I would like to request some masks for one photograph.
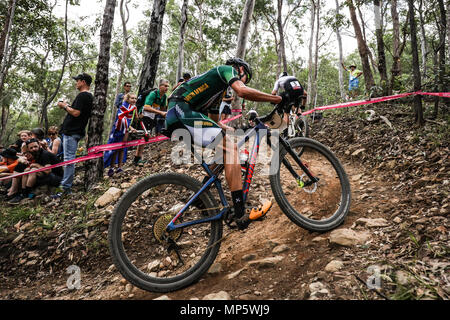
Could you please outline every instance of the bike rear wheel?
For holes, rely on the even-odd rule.
[[[308,230],[322,232],[334,229],[343,222],[350,208],[351,197],[350,184],[344,169],[339,161],[329,149],[317,141],[307,138],[294,138],[287,141],[301,161],[318,181],[314,183],[294,160],[284,147],[280,147],[279,165],[275,174],[270,176],[270,182],[274,196],[281,209],[291,221]],[[289,166],[301,177],[297,180],[288,168]]]
[[[309,137],[309,127],[306,116],[300,115],[297,120],[296,120],[294,125],[296,132],[296,137]]]
[[[180,289],[198,280],[208,269],[214,261],[219,250],[223,227],[221,219],[185,227],[166,233],[166,226],[187,202],[189,198],[202,187],[200,182],[186,175],[174,173],[165,173],[152,175],[140,181],[129,189],[121,198],[114,211],[110,222],[108,236],[110,251],[115,265],[124,278],[134,285],[144,290],[156,292],[168,292]],[[213,216],[219,212],[216,203],[209,192],[203,192],[195,206],[191,205],[178,220],[175,224],[201,219]]]

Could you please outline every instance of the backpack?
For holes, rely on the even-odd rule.
[[[147,89],[140,92],[137,98],[136,105],[136,106],[138,110],[142,110],[142,109],[145,104],[146,97],[152,92],[157,90],[157,88],[150,88],[152,89]]]

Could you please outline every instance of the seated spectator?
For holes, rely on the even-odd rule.
[[[32,138],[37,139],[44,150],[50,151],[48,147],[49,142],[47,141],[45,137],[45,133],[43,129],[39,128],[35,128],[31,130],[32,136]]]
[[[9,147],[15,149],[17,153],[21,153],[21,148],[26,141],[32,138],[32,134],[31,131],[27,130],[23,130],[18,133],[19,139],[12,145]]]
[[[24,148],[24,155],[18,157],[19,164],[15,167],[14,172],[14,174],[23,172],[29,168],[30,166],[34,161],[32,154],[28,152],[26,146]],[[10,200],[17,196],[21,190],[22,183],[22,176],[11,179],[12,180],[11,185],[7,192],[5,200]]]
[[[8,175],[12,175],[16,166],[19,164],[17,153],[15,149],[11,148],[8,148],[3,150],[0,154],[2,156],[2,160],[0,163],[0,177],[3,177]]]
[[[31,199],[35,196],[32,191],[35,186],[47,185],[56,187],[59,186],[63,176],[63,171],[62,167],[58,167],[51,169],[22,176],[22,192],[9,201],[9,203],[14,204],[20,203],[21,200],[25,198]],[[33,157],[35,161],[25,171],[29,171],[34,169],[47,167],[59,163],[60,161],[54,154],[42,148],[40,142],[36,139],[32,138],[26,142],[26,146]]]
[[[124,96],[124,100],[121,107],[117,111],[115,123],[112,129],[109,137],[108,144],[128,141],[128,132],[136,131],[131,125],[133,118],[137,113],[137,109],[135,105],[137,100],[137,95],[133,93],[128,93]],[[108,176],[111,177],[115,174],[122,172],[123,163],[126,162],[127,153],[127,149],[122,149],[104,152],[104,167],[110,166],[108,172]],[[118,167],[115,171],[116,163]]]
[[[58,129],[56,126],[52,126],[48,128],[47,134],[48,136],[50,141],[48,147],[51,153],[55,154],[59,157],[62,153],[62,143],[61,139],[58,134]]]

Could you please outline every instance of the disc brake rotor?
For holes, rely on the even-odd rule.
[[[302,186],[301,186],[303,191],[310,194],[314,193],[317,189],[317,182],[316,182],[311,185],[306,187]],[[307,177],[306,173],[301,176],[301,180],[303,184],[303,182],[305,177]]]
[[[167,225],[170,223],[174,216],[174,215],[167,214],[159,217],[154,224],[153,229],[153,234],[156,240],[158,240],[161,244],[166,239],[170,239],[174,241],[176,241],[180,238],[182,231],[182,229],[176,229],[172,231],[168,232],[166,230]]]

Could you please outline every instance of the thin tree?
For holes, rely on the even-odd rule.
[[[178,59],[177,70],[176,81],[182,77],[183,70],[184,66],[184,51],[185,35],[188,19],[187,13],[188,5],[188,0],[183,0],[183,4],[181,10],[180,36],[180,38],[178,48]]]
[[[439,13],[439,19],[437,22],[439,34],[439,45],[438,50],[439,54],[438,65],[438,73],[437,71],[438,78],[437,80],[438,90],[442,92],[448,91],[448,87],[446,79],[446,74],[448,74],[446,71],[446,46],[450,46],[450,44],[446,44],[446,34],[448,27],[446,19],[446,9],[443,0],[438,0]],[[439,97],[435,97],[435,107],[433,116],[436,117],[438,113]],[[450,98],[443,98],[446,106],[447,113],[450,106]]]
[[[1,112],[1,120],[0,137],[0,141],[3,136],[6,129],[6,126],[9,115],[9,106],[3,104],[3,89],[6,78],[8,71],[11,57],[14,50],[9,50],[9,45],[11,33],[15,12],[17,0],[10,0],[6,16],[5,17],[5,22],[2,31],[0,35],[0,103],[2,111]]]
[[[397,0],[391,0],[391,13],[393,28],[393,47],[392,51],[393,59],[391,70],[391,76],[388,93],[392,94],[394,90],[397,86],[397,79],[401,73],[401,66],[400,59],[406,44],[407,24],[406,22],[403,31],[403,41],[401,41],[400,36],[400,23],[397,6]],[[408,15],[410,14],[408,11]]]
[[[100,42],[99,55],[95,79],[95,86],[93,107],[88,129],[88,137],[87,146],[88,148],[102,143],[102,138],[104,122],[104,114],[107,107],[107,95],[109,80],[108,76],[109,68],[111,42],[115,8],[116,4],[116,0],[106,0],[102,25],[100,33]],[[85,189],[88,191],[103,174],[103,161],[100,157],[99,159],[86,162],[85,179]]]
[[[411,38],[411,46],[413,59],[412,64],[414,80],[414,91],[418,91],[421,90],[421,82],[420,67],[417,43],[416,25],[413,0],[408,0],[408,4],[410,13],[409,15],[409,19]],[[424,123],[422,104],[422,97],[419,95],[414,95],[414,104],[415,122],[418,126],[422,126]]]
[[[237,41],[236,57],[244,59],[245,58],[246,48],[248,37],[248,33],[250,28],[250,24],[254,9],[255,4],[255,0],[246,0],[244,7],[240,25]],[[232,103],[233,108],[236,108],[239,102],[239,98],[236,94]],[[238,119],[238,123],[241,124],[242,118]]]
[[[285,49],[285,40],[283,26],[282,16],[283,0],[277,0],[277,24],[279,35],[279,57],[281,57],[281,59],[283,67],[283,71],[287,73],[287,61]]]
[[[356,9],[353,3],[353,0],[347,0],[347,4],[349,8],[351,20],[353,25],[358,45],[358,49],[361,60],[366,89],[368,93],[374,85],[374,81],[369,61],[369,50],[367,44],[364,39],[362,31],[356,15]]]
[[[336,6],[336,12],[335,31],[336,35],[338,44],[339,52],[339,62],[338,66],[339,74],[339,85],[341,97],[342,100],[344,100],[346,94],[344,84],[344,71],[342,66],[341,63],[343,63],[343,51],[341,34],[340,29],[340,5],[338,0],[335,0]]]
[[[380,6],[381,0],[374,0],[374,13],[375,17],[376,35],[377,42],[378,60],[378,70],[380,74],[380,84],[383,91],[383,95],[388,95],[387,76],[387,72],[385,52],[383,36],[382,19],[381,10]]]
[[[114,98],[118,96],[122,83],[122,81],[125,70],[126,63],[128,56],[129,46],[128,42],[129,38],[127,27],[127,24],[129,20],[129,12],[128,5],[131,0],[120,0],[119,8],[121,19],[122,26],[123,44],[121,61],[120,65],[120,69],[116,85]],[[116,108],[114,104],[115,100],[114,99],[111,108],[111,130],[115,120],[116,114]]]
[[[313,54],[314,34],[315,26],[316,8],[316,4],[314,0],[311,0],[310,13],[311,13],[310,18],[310,37],[308,49],[308,74],[307,91],[308,89],[309,93],[307,96],[307,105],[311,107],[311,102],[313,97],[311,89],[312,89],[313,85]]]
[[[238,35],[237,44],[236,57],[245,58],[246,47],[248,38],[248,34],[250,26],[251,18],[253,14],[255,4],[255,0],[246,0],[241,20],[240,27]]]
[[[147,34],[146,54],[145,55],[143,67],[139,81],[139,92],[141,92],[152,87],[153,87],[155,81],[158,68],[161,46],[162,33],[163,21],[167,0],[154,0],[152,13]]]
[[[65,9],[64,28],[65,42],[65,46],[63,60],[59,78],[56,87],[53,91],[53,93],[49,94],[48,89],[49,88],[45,88],[45,95],[44,100],[41,107],[42,113],[41,119],[40,123],[44,126],[46,132],[49,126],[48,121],[48,107],[52,102],[55,98],[58,93],[61,86],[62,81],[67,63],[68,57],[69,48],[68,29],[68,14],[69,0],[66,0]],[[42,66],[44,65],[45,61],[42,59]]]

